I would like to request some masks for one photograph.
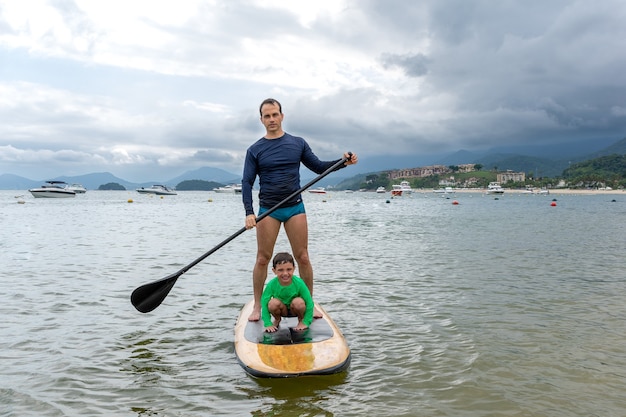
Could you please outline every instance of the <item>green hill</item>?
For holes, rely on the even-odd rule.
[[[176,187],[176,191],[210,191],[216,188],[223,186],[225,184],[218,183],[213,181],[197,180],[186,180],[179,183]]]
[[[563,171],[563,178],[567,180],[570,184],[581,186],[593,187],[601,184],[615,188],[626,187],[626,154],[615,154],[601,157],[577,163]]]

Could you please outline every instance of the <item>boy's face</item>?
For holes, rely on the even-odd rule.
[[[293,275],[295,269],[293,263],[288,262],[278,264],[272,269],[274,273],[278,278],[282,285],[287,285],[291,283]]]

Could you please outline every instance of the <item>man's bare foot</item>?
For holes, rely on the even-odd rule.
[[[313,317],[317,319],[318,318],[322,318],[323,316],[323,314],[316,308],[318,307],[314,307]]]
[[[253,309],[253,311],[248,318],[248,321],[255,322],[260,320],[261,313],[261,309],[259,306],[257,309],[256,305]]]

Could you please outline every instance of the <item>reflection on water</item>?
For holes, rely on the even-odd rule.
[[[347,371],[338,374],[325,376],[308,376],[295,379],[286,378],[272,379],[261,379],[255,378],[256,387],[246,389],[251,399],[262,399],[262,403],[258,410],[251,411],[252,416],[265,416],[272,415],[281,416],[285,415],[310,416],[334,416],[333,412],[324,409],[323,404],[328,400],[329,396],[335,396],[340,395],[341,387],[346,381]]]
[[[239,196],[188,192],[160,200],[131,193],[93,191],[66,202],[26,199],[25,204],[15,204],[12,192],[0,192],[0,249],[3,255],[0,346],[3,367],[0,382],[0,415],[74,416],[93,415],[173,416],[248,415],[355,416],[466,416],[509,415],[524,416],[621,415],[626,407],[622,391],[626,381],[626,307],[625,303],[626,196],[613,197],[504,195],[497,200],[476,194],[456,196],[459,206],[425,193],[391,200],[373,193],[305,195],[310,227],[310,251],[316,274],[315,298],[342,329],[353,352],[349,371],[335,376],[266,380],[249,377],[236,362],[232,331],[240,310],[251,297],[251,274],[256,246],[254,229],[246,232],[183,275],[160,307],[150,314],[137,313],[128,300],[133,288],[177,271],[242,227],[243,213]],[[286,237],[281,233],[276,250],[290,250]],[[559,199],[556,207],[549,206],[552,198]]]

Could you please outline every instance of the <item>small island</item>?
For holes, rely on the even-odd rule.
[[[224,185],[213,181],[197,180],[187,180],[179,183],[176,187],[176,191],[209,191]]]
[[[125,191],[126,189],[124,186],[118,183],[112,183],[114,182],[110,183],[109,183],[101,185],[98,188],[98,190],[110,190]]]

